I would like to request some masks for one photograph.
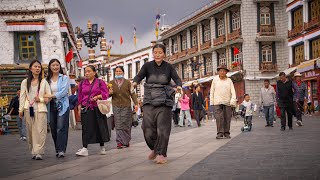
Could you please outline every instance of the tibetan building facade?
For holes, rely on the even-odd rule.
[[[288,23],[288,35],[289,57],[290,64],[297,69],[295,70],[303,75],[302,79],[307,83],[308,89],[308,101],[312,103],[312,108],[319,111],[320,89],[320,22],[320,0],[308,0],[304,1],[300,0],[291,0],[287,3]]]
[[[286,2],[279,0],[222,0],[217,2],[213,2],[207,5],[190,16],[180,21],[170,29],[162,33],[160,41],[166,46],[167,50],[168,61],[172,63],[183,80],[185,86],[189,86],[196,80],[204,86],[203,90],[206,96],[210,89],[212,77],[216,74],[216,69],[219,65],[224,64],[228,66],[231,71],[228,75],[233,81],[235,85],[238,100],[241,102],[245,93],[249,93],[254,101],[258,102],[259,90],[263,83],[263,79],[270,79],[275,85],[275,78],[278,73],[288,67],[287,25]]]

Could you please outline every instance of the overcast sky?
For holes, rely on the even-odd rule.
[[[86,25],[89,18],[94,23],[98,23],[99,27],[104,26],[106,32],[105,37],[109,42],[110,38],[116,42],[115,43],[110,53],[130,53],[137,49],[140,49],[149,45],[151,41],[156,39],[154,34],[155,24],[155,17],[158,11],[161,14],[166,14],[162,20],[166,24],[172,25],[200,8],[211,2],[213,0],[136,0],[64,0],[64,3],[67,9],[69,17],[74,28],[77,26],[81,27],[86,32]],[[135,26],[137,30],[137,48],[134,47],[133,42],[133,27]],[[84,58],[87,58],[87,49],[83,48],[80,55]],[[121,34],[123,36],[124,42],[121,48],[119,43]],[[97,53],[99,47],[95,49]]]

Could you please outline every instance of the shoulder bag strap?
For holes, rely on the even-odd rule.
[[[95,78],[94,81],[93,81],[91,86],[90,89],[88,96],[88,99],[86,103],[86,106],[88,106],[90,100],[90,96],[92,91],[92,89],[95,83]]]

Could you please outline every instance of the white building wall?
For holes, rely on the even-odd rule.
[[[0,60],[0,64],[14,64],[14,53],[18,53],[14,51],[14,32],[7,31],[7,26],[5,22],[7,20],[17,20],[21,21],[29,19],[35,19],[44,18],[46,23],[45,24],[45,31],[39,32],[42,60],[42,64],[48,64],[51,59],[55,58],[59,59],[62,63],[63,68],[66,65],[64,60],[65,54],[64,52],[62,39],[60,29],[60,21],[57,13],[52,14],[46,13],[47,14],[27,15],[15,15],[0,16],[0,45],[1,43],[0,52],[1,56]],[[38,0],[2,0],[0,4],[0,10],[41,10],[45,8],[47,9],[58,8],[57,0],[51,0],[50,3],[44,3],[44,1]]]

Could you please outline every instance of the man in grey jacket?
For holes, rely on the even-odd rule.
[[[271,85],[270,87],[270,81],[268,80],[264,80],[264,86],[260,91],[260,106],[263,106],[263,110],[265,115],[266,120],[266,124],[265,127],[269,127],[269,126],[273,127],[274,113],[274,107],[276,99],[276,94],[274,89]]]

